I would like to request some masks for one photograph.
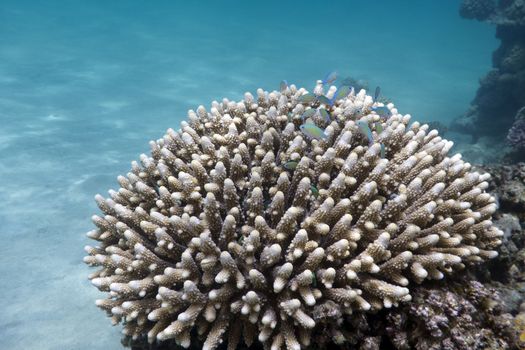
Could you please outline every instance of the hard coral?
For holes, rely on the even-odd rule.
[[[507,136],[508,141],[511,146],[517,149],[525,149],[525,105],[517,112],[514,123],[510,129]]]
[[[300,128],[305,110],[319,107],[323,86],[318,84],[314,98],[292,85],[279,92],[257,91],[257,98],[247,93],[243,102],[213,102],[209,111],[202,107],[190,112],[180,131],[169,130],[163,138],[151,143],[151,156],[141,155],[139,164],[133,161],[131,172],[118,178],[120,190],[110,192],[110,198],[95,197],[103,215],[92,217],[97,228],[87,234],[99,244],[86,247],[85,263],[101,268],[89,277],[98,290],[109,292],[108,299],[97,300],[97,305],[108,313],[115,323],[124,321],[124,334],[137,338],[147,334],[150,342],[173,339],[184,347],[203,339],[202,349],[215,349],[225,340],[231,350],[241,341],[250,346],[257,338],[267,349],[300,349],[311,345],[317,348],[330,340],[340,344],[353,341],[351,332],[340,330],[341,323],[357,320],[367,311],[376,311],[410,301],[413,284],[429,279],[438,279],[495,256],[502,232],[492,225],[491,216],[496,209],[493,197],[485,192],[489,175],[470,171],[471,165],[461,160],[461,155],[446,156],[453,143],[439,137],[438,132],[416,122],[409,126],[410,115],[402,115],[389,103],[390,118],[382,118],[372,110],[379,105],[362,90],[356,95],[353,91],[325,107],[329,114],[311,114],[310,129]],[[332,99],[336,87],[330,87],[324,100]],[[364,126],[373,129],[368,138],[363,133]],[[370,338],[369,344],[372,348],[379,340]]]
[[[387,318],[386,331],[395,349],[402,350],[414,349],[423,350],[435,350],[516,349],[517,341],[517,335],[513,325],[512,315],[500,309],[502,302],[496,290],[489,288],[478,282],[468,279],[460,283],[449,281],[448,285],[444,286],[429,285],[416,287],[413,292],[414,298],[410,304],[393,311]]]
[[[484,170],[489,171],[492,175],[491,181],[489,183],[489,191],[494,194],[503,212],[510,212],[521,218],[521,220],[525,221],[525,163],[517,163],[519,164],[496,166],[487,166],[483,167]]]

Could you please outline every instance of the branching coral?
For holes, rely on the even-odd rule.
[[[269,349],[298,349],[320,345],[312,333],[323,333],[339,344],[348,341],[338,327],[345,318],[359,317],[359,313],[387,308],[411,300],[410,285],[429,279],[441,280],[445,275],[496,256],[502,233],[492,225],[491,216],[496,209],[494,198],[485,192],[489,175],[470,171],[471,166],[458,155],[446,156],[453,143],[439,137],[438,132],[418,123],[408,126],[410,115],[402,115],[389,103],[387,117],[377,115],[380,105],[363,91],[334,98],[336,87],[327,88],[319,81],[313,95],[292,85],[270,93],[258,89],[256,98],[247,92],[243,102],[213,102],[210,111],[201,106],[190,114],[178,132],[170,129],[162,139],[150,143],[152,156],[142,155],[127,175],[118,177],[119,191],[110,190],[110,197],[95,196],[103,215],[92,217],[97,228],[87,234],[100,244],[86,247],[85,263],[101,268],[89,277],[99,290],[109,292],[108,298],[96,301],[116,322],[124,322],[124,333],[137,338],[146,334],[151,342],[172,339],[187,348],[196,338],[204,340],[203,349],[214,349],[225,340],[231,350],[242,340],[250,346],[256,339]],[[320,107],[321,100],[326,113],[307,113],[309,128],[301,127],[306,110]]]

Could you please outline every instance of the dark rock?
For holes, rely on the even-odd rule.
[[[525,151],[525,106],[518,111],[516,115],[515,120],[507,135],[507,140],[516,150],[520,150]]]
[[[460,14],[462,17],[470,19],[485,20],[489,19],[490,16],[493,15],[496,9],[496,2],[493,0],[466,0],[461,3],[460,9]]]
[[[451,130],[472,134],[475,142],[480,136],[488,136],[495,137],[498,142],[504,143],[508,131],[515,121],[516,112],[525,105],[525,3],[521,0],[496,1],[492,0],[463,0],[460,9],[460,14],[465,18],[475,19],[488,22],[496,25],[496,35],[501,41],[501,46],[493,53],[493,69],[484,77],[480,80],[480,86],[467,112],[451,123]]]

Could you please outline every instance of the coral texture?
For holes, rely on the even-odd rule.
[[[490,171],[492,176],[489,182],[489,190],[495,197],[499,205],[501,213],[497,215],[510,214],[519,218],[519,220],[525,222],[525,163],[519,163],[511,165],[489,166],[484,166],[482,171]]]
[[[520,109],[516,115],[514,123],[508,133],[507,138],[510,145],[517,149],[525,149],[525,106]]]
[[[484,167],[476,170],[482,172],[486,171],[492,174],[487,191],[494,195],[500,205],[494,216],[494,224],[504,232],[498,256],[487,264],[467,271],[459,276],[450,276],[445,283],[431,282],[422,284],[411,289],[412,300],[395,309],[368,316],[368,322],[361,325],[365,330],[367,336],[382,336],[382,346],[375,349],[420,350],[483,350],[522,349],[525,344],[525,240],[525,207],[521,204],[525,202],[525,163],[516,165]],[[360,344],[364,335],[355,331],[355,336],[358,340],[356,344]],[[520,343],[519,332],[523,338]]]
[[[96,303],[117,322],[124,322],[124,334],[137,338],[147,334],[150,342],[172,339],[185,347],[202,338],[202,349],[216,349],[223,341],[233,350],[241,341],[250,346],[256,339],[270,350],[321,347],[324,340],[342,344],[353,339],[340,329],[340,325],[376,311],[410,301],[413,284],[437,279],[496,256],[502,233],[490,220],[496,208],[494,197],[485,192],[489,175],[471,171],[471,166],[457,155],[447,156],[453,143],[439,137],[438,132],[416,122],[409,126],[410,115],[400,115],[391,103],[387,106],[390,118],[377,115],[380,105],[363,90],[334,98],[337,89],[331,86],[323,97],[325,86],[319,81],[312,95],[292,85],[270,93],[258,89],[256,98],[247,92],[243,102],[213,102],[209,112],[201,105],[177,131],[170,129],[162,139],[150,142],[152,156],[142,155],[127,175],[118,177],[120,189],[110,191],[107,199],[97,194],[96,200],[104,215],[92,217],[97,228],[87,234],[99,244],[87,247],[86,263],[100,268],[89,277],[97,288],[110,294]],[[312,113],[307,110],[319,108],[322,100],[326,113]],[[371,347],[378,339],[366,338]],[[304,125],[303,115],[312,117]]]
[[[468,280],[461,283],[453,282],[441,287],[417,287],[414,291],[414,300],[407,306],[398,310],[394,310],[387,318],[387,332],[395,348],[401,350],[417,349],[422,350],[439,350],[506,349],[515,348],[517,336],[513,326],[513,317],[508,313],[503,313],[500,307],[502,303],[497,292],[476,281]]]

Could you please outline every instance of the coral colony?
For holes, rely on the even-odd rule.
[[[513,147],[519,150],[525,150],[525,106],[520,109],[516,115],[514,123],[510,129],[507,135],[507,142]]]
[[[124,322],[124,334],[138,339],[146,335],[150,342],[172,339],[184,347],[203,340],[202,349],[216,349],[223,341],[232,350],[241,342],[250,345],[258,340],[268,349],[299,349],[323,347],[321,333],[339,345],[349,340],[342,323],[346,319],[411,301],[411,288],[426,280],[436,280],[496,256],[502,232],[492,225],[491,217],[496,209],[495,199],[485,191],[489,175],[471,171],[471,164],[464,162],[459,154],[447,156],[453,143],[439,137],[438,132],[416,122],[409,126],[410,115],[400,115],[394,105],[378,103],[379,88],[372,97],[347,85],[333,86],[337,74],[331,73],[310,92],[283,81],[278,92],[258,90],[256,98],[247,92],[242,102],[213,102],[209,112],[202,106],[189,113],[179,132],[169,129],[162,139],[150,142],[152,156],[142,155],[127,175],[117,177],[121,189],[109,191],[109,198],[95,197],[103,214],[92,218],[97,228],[88,234],[98,245],[86,247],[86,263],[100,268],[90,276],[92,284],[109,296],[96,302],[116,323]]]

